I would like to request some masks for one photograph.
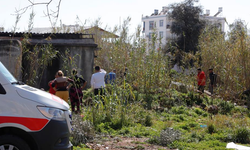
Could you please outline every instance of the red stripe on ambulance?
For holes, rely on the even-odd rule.
[[[22,125],[26,127],[32,131],[38,131],[42,129],[48,122],[50,120],[38,118],[34,118],[18,117],[2,116],[0,116],[0,124],[5,123],[11,123],[18,124]]]

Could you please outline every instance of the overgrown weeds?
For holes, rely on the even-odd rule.
[[[236,97],[240,93],[241,93],[247,89],[249,89],[249,85],[250,79],[248,76],[249,72],[249,65],[250,65],[249,61],[250,55],[249,51],[250,45],[249,38],[247,35],[247,29],[243,22],[238,20],[233,23],[235,24],[230,25],[230,29],[225,38],[225,33],[220,32],[220,29],[216,28],[207,27],[204,31],[200,38],[199,46],[201,50],[199,54],[202,59],[201,61],[203,70],[208,74],[208,68],[214,68],[214,70],[218,76],[217,83],[216,92],[226,99],[231,100]]]
[[[141,137],[149,137],[150,143],[154,143],[170,147],[170,148],[187,149],[225,148],[226,142],[233,141],[243,143],[249,142],[249,113],[242,109],[235,108],[233,102],[228,102],[223,100],[234,100],[236,94],[241,92],[249,87],[250,80],[248,76],[249,72],[249,42],[246,34],[240,34],[236,32],[229,33],[228,41],[220,31],[216,29],[211,31],[205,30],[201,36],[199,45],[200,51],[195,56],[191,54],[187,56],[183,62],[192,59],[196,62],[202,61],[194,66],[202,65],[203,70],[208,74],[207,69],[213,67],[218,75],[218,81],[215,92],[220,95],[222,99],[210,97],[196,93],[194,86],[196,82],[195,75],[183,72],[179,73],[172,70],[171,58],[163,52],[161,46],[156,50],[152,48],[148,49],[146,40],[141,37],[141,27],[139,26],[135,35],[129,36],[127,31],[130,19],[129,17],[120,28],[115,28],[111,33],[120,33],[120,37],[116,39],[110,39],[102,37],[95,40],[102,50],[97,52],[99,57],[95,59],[95,64],[100,66],[106,70],[117,69],[117,77],[116,84],[106,86],[106,96],[94,96],[91,90],[84,91],[84,100],[88,100],[82,111],[84,118],[75,117],[74,124],[74,130],[72,136],[74,145],[79,145],[93,139],[95,134],[117,135]],[[35,84],[35,79],[39,78],[37,74],[37,68],[45,69],[52,59],[58,54],[49,44],[45,46],[37,46],[31,51],[27,51],[29,47],[24,47],[24,52],[31,63],[30,69],[27,74],[30,84]],[[67,72],[74,62],[74,58],[68,58],[69,50],[64,53],[65,62],[64,69]],[[219,111],[210,118],[208,116],[207,108],[212,105],[218,107]],[[151,41],[152,47],[155,47],[157,37]],[[179,84],[183,86],[173,86],[173,82]],[[186,69],[190,69],[189,64],[185,64]],[[42,55],[41,60],[37,59],[38,55]]]

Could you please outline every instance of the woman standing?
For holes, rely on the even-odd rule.
[[[52,86],[55,91],[56,91],[55,95],[61,98],[66,102],[68,103],[69,94],[68,89],[69,89],[68,85],[69,87],[69,82],[73,83],[73,80],[70,79],[64,76],[63,72],[60,69],[57,73],[57,77],[53,83]]]

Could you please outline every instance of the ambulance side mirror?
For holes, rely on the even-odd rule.
[[[6,92],[3,86],[0,84],[0,94],[6,94]]]

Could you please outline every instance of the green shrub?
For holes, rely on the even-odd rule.
[[[240,127],[242,128],[238,128],[235,132],[235,136],[234,134],[235,138],[235,140],[236,142],[245,144],[249,142],[250,132],[247,128],[243,127]]]
[[[173,117],[173,121],[174,120],[178,122],[180,122],[185,121],[187,116],[183,114],[177,114],[179,115],[174,115]]]
[[[129,128],[127,127],[123,127],[122,129],[118,131],[118,134],[125,135],[129,134],[130,132]]]
[[[110,127],[110,123],[106,122],[107,123],[99,123],[101,124],[97,125],[96,130],[98,132],[108,134],[112,132],[110,131],[115,131]]]
[[[195,113],[196,112],[190,111],[189,114],[189,116],[191,116],[195,118],[199,116]]]
[[[141,110],[139,111],[135,114],[134,115],[134,119],[136,120],[133,120],[137,123],[139,123],[146,126],[151,126],[152,124],[152,119],[150,115],[145,110]]]
[[[188,114],[186,110],[187,108],[183,106],[178,106],[180,107],[173,107],[171,108],[171,112],[174,114]]]
[[[195,108],[194,111],[196,114],[201,115],[203,114],[203,110],[199,108]]]
[[[189,125],[191,128],[199,126],[198,125],[198,123],[196,122],[190,122]]]
[[[149,110],[153,109],[152,108],[152,104],[154,97],[153,99],[154,95],[152,94],[145,94],[144,101],[145,99],[145,108]]]
[[[199,143],[195,142],[176,141],[169,145],[169,147],[173,149],[174,148],[178,148],[178,150],[223,150],[227,149],[224,147],[226,147],[226,143],[224,143],[218,140],[214,140],[210,141],[200,141]]]
[[[146,127],[140,124],[136,124],[134,127],[130,127],[129,130],[129,136],[134,136],[139,138],[142,137],[148,137],[153,136],[159,134],[158,132],[160,131],[156,130],[155,130],[150,127]]]
[[[194,108],[194,112],[198,115],[200,116],[207,117],[208,115],[209,114],[205,111],[199,108]]]
[[[199,94],[195,93],[192,91],[188,93],[186,98],[185,99],[187,106],[193,106],[194,104],[199,105],[204,102],[203,101],[203,100]]]
[[[249,112],[249,110],[248,109],[241,106],[235,106],[232,112],[233,113],[240,113],[243,114],[241,113],[248,114]]]
[[[170,98],[165,95],[163,95],[159,97],[159,103],[160,107],[169,108],[173,107],[174,105],[175,107],[175,102],[174,98]]]
[[[150,126],[154,123],[152,123],[152,119],[150,115],[147,115],[145,121],[145,126]]]
[[[231,135],[229,134],[231,133],[224,132],[220,132],[216,131],[218,132],[211,134],[213,135],[209,135],[211,136],[210,140],[218,140],[226,142],[232,142],[233,140]]]
[[[160,141],[158,140],[160,140],[159,137],[160,136],[151,136],[147,141],[148,143],[153,144],[160,144]]]
[[[175,77],[179,74],[178,73],[176,70],[172,69],[171,68],[169,75],[171,77]]]
[[[220,109],[219,109],[221,114],[230,114],[234,107],[234,104],[230,103],[232,102],[222,100],[218,105]]]
[[[185,130],[190,131],[190,127],[188,123],[184,123],[178,126],[178,127]]]
[[[110,127],[115,130],[121,129],[123,126],[123,122],[121,120],[117,119],[116,120],[114,119],[113,119],[111,124],[110,122]]]
[[[208,115],[207,111],[206,113],[205,111],[202,116],[205,117],[209,116]]]
[[[216,131],[215,126],[214,124],[209,124],[207,128],[209,134],[210,133],[211,134],[215,132]]]

